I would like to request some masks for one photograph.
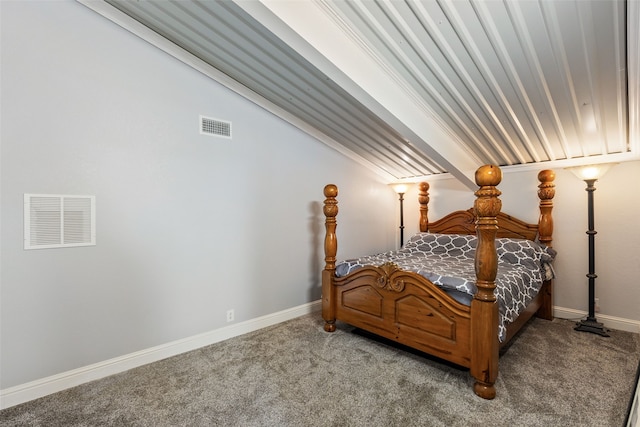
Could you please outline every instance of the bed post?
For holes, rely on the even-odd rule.
[[[555,195],[555,186],[554,182],[555,178],[555,173],[551,170],[544,170],[539,172],[538,179],[540,181],[538,195],[540,202],[539,206],[540,214],[538,224],[539,242],[549,247],[552,247],[553,221],[552,213],[553,203],[553,199]]]
[[[471,375],[475,378],[474,391],[478,396],[487,399],[493,399],[496,393],[494,385],[498,374],[498,355],[499,350],[498,333],[498,306],[494,292],[498,265],[495,241],[498,228],[497,216],[501,208],[500,191],[495,187],[501,182],[502,173],[499,167],[492,165],[484,165],[477,170],[475,176],[476,183],[480,188],[475,192],[476,198],[474,205],[476,220],[476,231],[478,239],[475,258],[476,283],[477,291],[471,304],[471,353],[472,357],[470,369]]]
[[[336,302],[335,289],[333,282],[335,275],[337,247],[336,228],[336,217],[338,213],[338,209],[336,197],[338,193],[337,185],[329,184],[324,187],[324,194],[326,198],[324,202],[325,227],[326,231],[324,244],[325,258],[325,267],[322,273],[322,316],[325,321],[324,330],[328,332],[334,332],[336,328],[335,324],[336,318]]]
[[[553,233],[553,219],[552,215],[553,201],[555,194],[555,183],[554,185],[555,173],[551,170],[543,170],[538,175],[539,185],[538,196],[540,200],[539,208],[540,214],[538,224],[538,238],[539,242],[549,247],[552,247]],[[549,320],[553,320],[553,297],[552,280],[544,282],[540,291],[542,298],[542,302],[540,307],[536,314],[538,317]]]
[[[419,185],[419,195],[418,197],[420,216],[419,226],[420,232],[428,232],[429,223],[428,220],[428,212],[429,194],[428,192],[429,188],[429,184],[426,182],[420,182]]]

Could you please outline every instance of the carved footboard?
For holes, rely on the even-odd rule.
[[[337,318],[352,325],[411,347],[442,358],[466,367],[470,367],[470,308],[453,300],[439,288],[420,275],[402,270],[391,262],[378,267],[370,266],[361,268],[347,276],[335,279],[334,284],[336,300],[335,310]]]

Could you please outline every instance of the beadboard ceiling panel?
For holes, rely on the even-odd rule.
[[[471,186],[474,168],[486,163],[509,167],[535,167],[638,159],[638,42],[639,8],[634,2],[599,0],[488,1],[484,0],[428,1],[314,0],[302,1],[164,1],[80,0],[84,4],[132,30],[120,14],[135,21],[248,90],[248,96],[265,100],[261,104],[346,154],[380,173],[388,181],[450,173]]]

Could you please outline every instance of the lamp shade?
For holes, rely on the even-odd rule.
[[[566,168],[573,173],[580,179],[586,181],[597,180],[603,176],[616,163],[605,163],[601,164],[597,164],[585,165]]]
[[[403,194],[407,192],[413,185],[413,183],[408,182],[410,183],[393,183],[389,184],[397,194]]]

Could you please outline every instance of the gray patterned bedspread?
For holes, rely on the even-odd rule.
[[[339,262],[336,267],[336,276],[342,277],[365,265],[379,266],[387,262],[395,262],[400,268],[418,273],[443,289],[461,303],[468,305],[476,291],[474,258],[477,239],[476,235],[460,235],[425,233],[418,233],[411,238],[402,249]],[[506,334],[505,325],[515,320],[537,294],[544,280],[554,278],[552,263],[556,254],[554,250],[532,241],[521,239],[500,238],[495,240],[498,257],[498,272],[496,280],[496,295],[499,307],[499,340],[503,341]]]

